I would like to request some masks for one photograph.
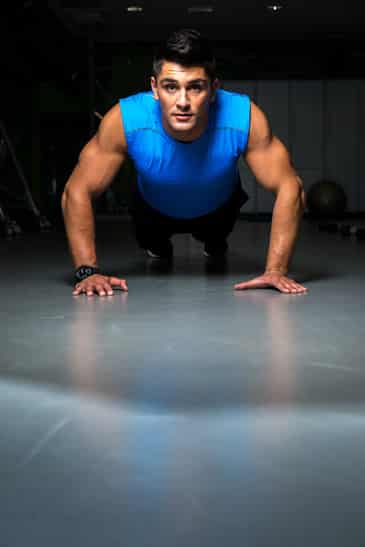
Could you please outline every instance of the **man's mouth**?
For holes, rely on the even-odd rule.
[[[174,117],[179,121],[186,121],[192,118],[193,115],[191,114],[174,114]]]

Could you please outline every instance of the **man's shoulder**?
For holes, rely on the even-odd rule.
[[[140,92],[126,97],[119,100],[120,110],[126,134],[138,129],[147,127],[152,124],[155,117],[156,105],[152,92],[145,91],[147,92]]]
[[[146,107],[147,108],[153,104],[154,100],[152,91],[143,91],[123,97],[119,99],[119,103],[123,106],[124,105],[128,105],[132,106],[134,105],[140,108]]]
[[[218,89],[215,104],[217,124],[226,128],[228,127],[232,129],[245,130],[249,121],[251,102],[249,96],[247,95],[223,89]]]
[[[228,103],[234,101],[241,101],[245,102],[250,100],[249,96],[247,94],[229,90],[224,88],[221,88],[217,90],[217,95],[218,99],[222,102],[226,102]]]

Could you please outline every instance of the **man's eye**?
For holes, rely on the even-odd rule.
[[[196,85],[192,85],[189,89],[195,93],[200,93],[203,89],[203,87],[201,85],[197,84]]]
[[[165,86],[165,90],[166,89],[169,91],[174,91],[176,88],[176,86],[172,84]]]

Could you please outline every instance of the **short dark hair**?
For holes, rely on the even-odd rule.
[[[154,57],[153,64],[153,75],[157,78],[161,72],[162,66],[164,61],[170,61],[187,67],[194,66],[202,66],[212,82],[216,77],[216,60],[210,42],[206,38],[202,36],[198,30],[192,29],[181,29],[173,33],[166,41],[163,45],[159,47]]]

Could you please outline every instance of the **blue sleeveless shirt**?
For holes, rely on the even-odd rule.
[[[247,146],[250,122],[250,100],[248,96],[218,89],[215,100],[210,107],[207,127],[201,136],[192,142],[184,143],[173,138],[163,127],[161,110],[159,101],[154,99],[152,92],[142,92],[120,100],[120,106],[129,155],[133,161],[137,172],[138,187],[144,199],[151,207],[168,216],[183,219],[189,219],[210,213],[225,203],[231,196],[239,180],[237,161]]]

